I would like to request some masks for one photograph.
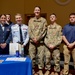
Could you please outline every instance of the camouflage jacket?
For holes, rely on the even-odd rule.
[[[47,32],[44,42],[46,45],[47,47],[49,43],[50,44],[51,44],[56,47],[56,46],[60,45],[60,44],[62,40],[62,34],[61,30],[62,32],[62,27],[59,25],[55,23],[53,24],[55,25],[49,25],[47,28]]]
[[[30,19],[28,24],[29,28],[29,35],[31,42],[33,38],[35,38],[39,41],[41,41],[45,35],[46,33],[47,26],[47,22],[45,18],[41,17],[38,19],[35,17],[34,17]]]

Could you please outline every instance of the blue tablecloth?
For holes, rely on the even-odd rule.
[[[26,57],[26,61],[21,61],[23,62],[17,61],[5,61],[7,57],[11,57],[6,55],[4,56],[0,56],[0,60],[5,60],[1,63],[0,64],[0,75],[32,75],[32,63],[30,58],[28,57]]]

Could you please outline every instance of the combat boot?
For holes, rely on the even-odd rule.
[[[41,71],[40,69],[37,73],[40,75],[43,75],[42,69]]]
[[[56,71],[55,74],[55,75],[59,75]]]
[[[50,71],[47,70],[44,75],[50,75]]]
[[[54,72],[53,73],[52,71],[50,75],[55,75]]]

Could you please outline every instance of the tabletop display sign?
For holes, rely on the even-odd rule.
[[[16,51],[18,50],[20,55],[21,53],[21,45],[17,43],[10,43],[9,46],[9,54],[12,55],[16,55]]]

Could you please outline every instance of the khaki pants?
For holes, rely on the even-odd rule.
[[[63,52],[64,54],[64,75],[68,75],[69,71],[69,65],[71,54],[72,54],[73,61],[74,63],[74,67],[75,65],[75,48],[71,49],[68,49],[66,45],[63,46],[64,50]]]
[[[50,62],[51,60],[51,58],[52,56],[55,64],[54,69],[54,71],[59,72],[60,72],[60,53],[59,49],[54,49],[51,53],[50,48],[49,50],[46,46],[45,48],[45,68],[49,70],[50,70],[51,66]]]
[[[30,42],[29,47],[29,55],[32,60],[33,69],[35,66],[35,64],[38,63],[38,67],[39,69],[43,69],[44,65],[44,44],[35,45],[34,43]],[[35,61],[37,60],[37,62]],[[36,58],[37,56],[37,59]]]

